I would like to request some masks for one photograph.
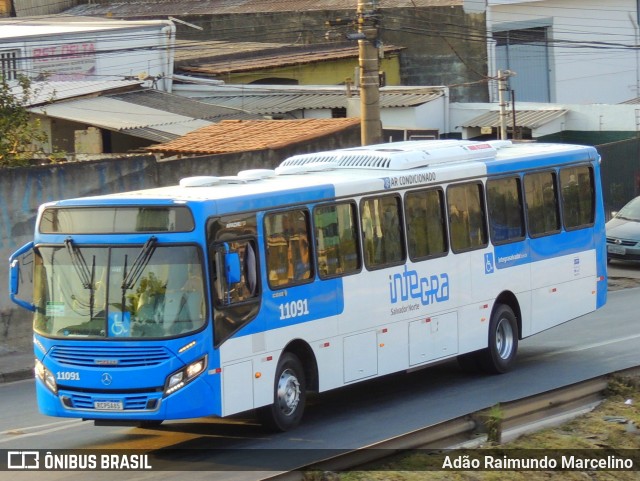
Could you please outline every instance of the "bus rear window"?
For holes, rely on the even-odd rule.
[[[63,208],[47,208],[43,213],[39,226],[39,232],[46,234],[101,234],[135,232],[187,232],[194,229],[194,222],[193,217],[189,209],[183,206],[174,207],[152,206],[140,206],[136,207],[85,207]]]

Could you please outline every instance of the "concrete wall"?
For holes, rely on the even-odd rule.
[[[241,170],[253,168],[274,168],[284,159],[294,154],[356,146],[360,145],[360,128],[358,126],[346,130],[339,135],[333,135],[294,145],[275,151],[271,150],[160,161],[149,155],[130,156],[98,161],[80,162],[7,169],[0,169],[0,280],[0,353],[17,350],[30,350],[32,338],[31,327],[31,313],[12,303],[8,295],[8,257],[21,246],[32,240],[38,206],[47,201],[142,189],[175,184],[180,178],[198,175],[233,175]],[[25,258],[24,264],[21,293],[31,293],[30,258]],[[21,298],[30,298],[21,294]]]
[[[57,0],[53,2],[49,0],[13,0],[16,17],[36,16],[56,14],[61,12],[78,4],[78,0]],[[10,4],[10,0],[8,0],[4,3]],[[4,2],[0,2],[1,5]]]

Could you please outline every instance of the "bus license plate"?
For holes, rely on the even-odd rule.
[[[113,411],[116,410],[123,410],[123,403],[120,401],[94,401],[94,409],[99,410]]]
[[[608,252],[613,253],[611,254],[623,255],[627,252],[626,251],[625,247],[616,245],[608,245]]]

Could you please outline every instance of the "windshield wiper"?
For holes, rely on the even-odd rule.
[[[125,255],[124,270],[123,280],[121,286],[123,293],[127,290],[130,290],[137,282],[151,258],[155,250],[157,238],[155,236],[151,236],[143,246],[133,263],[129,272],[127,272],[127,262],[128,256]]]
[[[90,290],[89,307],[90,320],[93,318],[93,314],[95,298],[95,254],[92,258],[92,263],[90,271],[81,251],[77,246],[73,244],[72,237],[67,237],[64,242],[66,248],[69,254],[72,266],[73,266],[84,289]]]

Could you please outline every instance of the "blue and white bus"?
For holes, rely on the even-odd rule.
[[[606,249],[599,155],[593,147],[553,144],[440,140],[396,143],[293,156],[276,168],[247,170],[230,177],[201,176],[183,179],[178,186],[46,203],[39,209],[34,240],[11,256],[11,299],[34,312],[35,369],[39,410],[48,415],[96,420],[96,424],[153,424],[172,419],[225,416],[255,409],[267,425],[282,431],[296,426],[302,417],[307,391],[321,392],[395,372],[406,371],[451,358],[491,373],[503,373],[513,367],[519,340],[600,308],[607,302]],[[20,255],[34,254],[34,298],[28,301],[19,297]]]

